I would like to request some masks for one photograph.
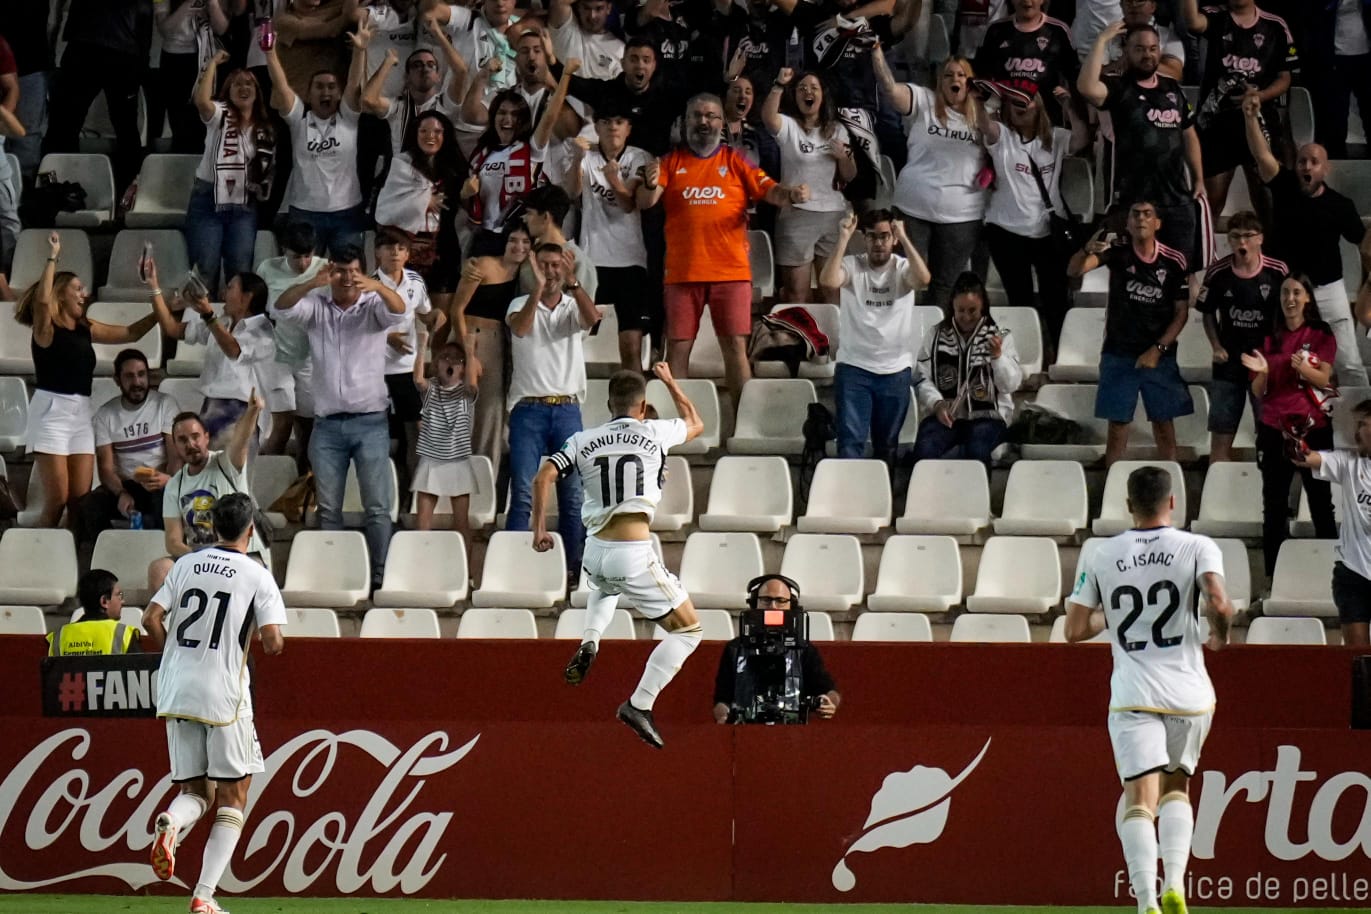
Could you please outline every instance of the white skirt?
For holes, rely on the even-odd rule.
[[[437,496],[458,496],[479,494],[479,482],[473,470],[469,459],[458,459],[444,460],[420,456],[417,465],[412,483],[412,489],[416,492]]]
[[[64,456],[79,454],[94,454],[95,450],[90,396],[62,394],[36,389],[30,402],[26,431],[26,447],[28,452]]]

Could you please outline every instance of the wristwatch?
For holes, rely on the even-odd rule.
[[[581,284],[577,281],[573,281],[564,285],[564,291],[573,292],[581,289]]]
[[[1155,347],[1160,353],[1165,354],[1170,350],[1171,346],[1164,344],[1160,342],[1155,343]]]

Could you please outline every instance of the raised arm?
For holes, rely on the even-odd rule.
[[[1110,44],[1126,30],[1123,20],[1118,20],[1105,28],[1095,40],[1078,76],[1076,86],[1078,93],[1096,108],[1102,107],[1107,100],[1108,88],[1102,79],[1102,72]]]
[[[872,49],[872,62],[875,75],[884,93],[901,116],[910,116],[914,109],[914,93],[908,84],[897,83],[879,44]]]
[[[466,261],[463,265],[461,277],[449,304],[449,323],[454,329],[458,340],[466,341],[470,333],[465,317],[466,310],[477,288],[483,283],[484,273],[481,261],[485,258],[473,258]],[[472,356],[468,351],[468,359]]]
[[[571,78],[581,67],[581,60],[573,58],[565,62],[562,74],[533,134],[532,142],[535,147],[546,147],[551,140],[553,131],[567,98]]]
[[[654,159],[644,167],[644,180],[638,195],[638,205],[640,209],[647,209],[657,204],[664,192],[664,187],[659,183],[661,174],[661,165],[659,159]]]
[[[215,35],[222,35],[228,30],[230,23],[230,15],[226,13],[220,0],[207,0],[205,7],[210,26]],[[235,10],[232,15],[236,15],[242,10]]]
[[[848,212],[839,224],[839,233],[833,254],[825,263],[819,275],[819,282],[822,289],[829,293],[830,297],[848,283],[848,274],[842,263],[851,240],[856,233],[858,221],[855,212]]]
[[[690,441],[699,436],[704,430],[704,423],[697,409],[681,388],[672,374],[669,364],[664,361],[656,363],[653,367],[654,374],[665,386],[680,416],[686,425],[686,440]]]
[[[1199,9],[1197,0],[1180,0],[1179,18],[1192,33],[1202,34],[1207,31],[1209,23],[1206,15]]]
[[[780,111],[781,100],[787,87],[794,78],[794,69],[785,66],[779,70],[766,96],[760,115],[763,124],[772,136],[778,136],[783,128],[782,115]]]
[[[921,16],[923,4],[923,0],[901,0],[896,3],[889,25],[892,35],[899,37],[906,34],[917,26]]]
[[[548,24],[553,28],[562,28],[572,17],[572,0],[549,0],[547,5],[548,17]]]
[[[57,265],[60,257],[61,243],[60,235],[55,230],[49,234],[49,254],[39,281],[39,289],[34,301],[31,318],[33,339],[41,348],[51,345],[53,339],[54,317],[57,308],[54,291],[54,281]]]
[[[219,66],[229,60],[228,51],[222,50],[217,51],[200,75],[193,90],[193,102],[202,120],[206,121],[215,114],[215,106],[213,96],[214,90],[217,83],[217,70]]]
[[[272,47],[264,52],[269,75],[272,83],[271,100],[272,107],[279,113],[283,115],[287,114],[294,108],[297,98],[289,83],[288,79],[279,59],[276,48]]]
[[[374,292],[378,294],[388,310],[393,314],[402,315],[407,311],[405,302],[395,290],[389,288],[373,277],[363,275],[356,280],[356,287],[364,292]]]
[[[927,288],[931,280],[931,273],[923,257],[908,235],[903,220],[896,219],[892,223],[892,229],[901,247],[908,262],[906,274],[906,280],[911,288],[918,290]]]
[[[89,321],[92,342],[100,344],[127,344],[136,342],[157,326],[158,320],[156,313],[152,312],[138,320],[126,325],[114,325],[96,321]]]
[[[374,28],[368,18],[358,22],[355,31],[347,35],[351,46],[350,63],[342,98],[343,104],[353,112],[361,112],[361,88],[367,73],[367,48],[374,35]]]
[[[331,270],[327,268],[321,270],[313,277],[286,289],[277,299],[274,308],[279,311],[285,311],[292,308],[311,291],[329,285],[331,281]]]
[[[466,85],[470,66],[457,50],[439,21],[436,12],[429,12],[422,15],[421,24],[439,47],[449,69],[448,90],[448,97],[454,105],[463,105],[462,88]]]
[[[985,146],[992,146],[999,142],[1001,135],[1001,126],[998,120],[992,116],[983,99],[981,104],[976,105],[977,118],[976,125],[982,136]]]
[[[395,101],[383,95],[383,89],[390,73],[398,63],[398,56],[393,47],[387,49],[385,57],[374,73],[369,77],[361,92],[360,101],[361,111],[377,117],[386,117]]]
[[[226,449],[228,457],[235,468],[241,472],[245,470],[249,455],[249,448],[253,435],[257,428],[258,420],[265,403],[258,395],[255,386],[249,396],[247,409],[235,424]]]
[[[580,135],[572,139],[570,165],[567,169],[563,185],[564,189],[573,202],[579,202],[584,185],[583,170],[585,163],[585,156],[591,145],[588,139]]]
[[[160,285],[159,274],[154,260],[150,257],[146,261],[144,282],[148,287],[154,315],[163,332],[170,338],[179,340],[185,337],[186,324],[175,317],[169,309]]]
[[[477,72],[461,102],[462,119],[475,126],[486,126],[489,121],[489,112],[484,101],[490,79],[503,67],[500,57],[491,57]],[[457,92],[458,83],[449,83],[449,97],[458,102]]]

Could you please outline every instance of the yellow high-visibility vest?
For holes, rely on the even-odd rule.
[[[94,619],[65,624],[47,636],[50,645],[49,656],[117,655],[126,653],[133,639],[137,634],[137,630],[117,620],[109,619]]]

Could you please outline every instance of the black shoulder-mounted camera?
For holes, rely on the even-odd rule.
[[[808,701],[803,694],[803,651],[808,645],[808,620],[800,602],[800,588],[792,579],[779,575],[765,575],[748,582],[748,608],[740,615],[740,637],[743,652],[736,673],[733,706],[730,713],[730,722],[776,724],[806,723],[809,711],[817,709],[817,698]],[[759,606],[759,591],[771,580],[780,580],[790,591],[790,607],[785,609]]]

